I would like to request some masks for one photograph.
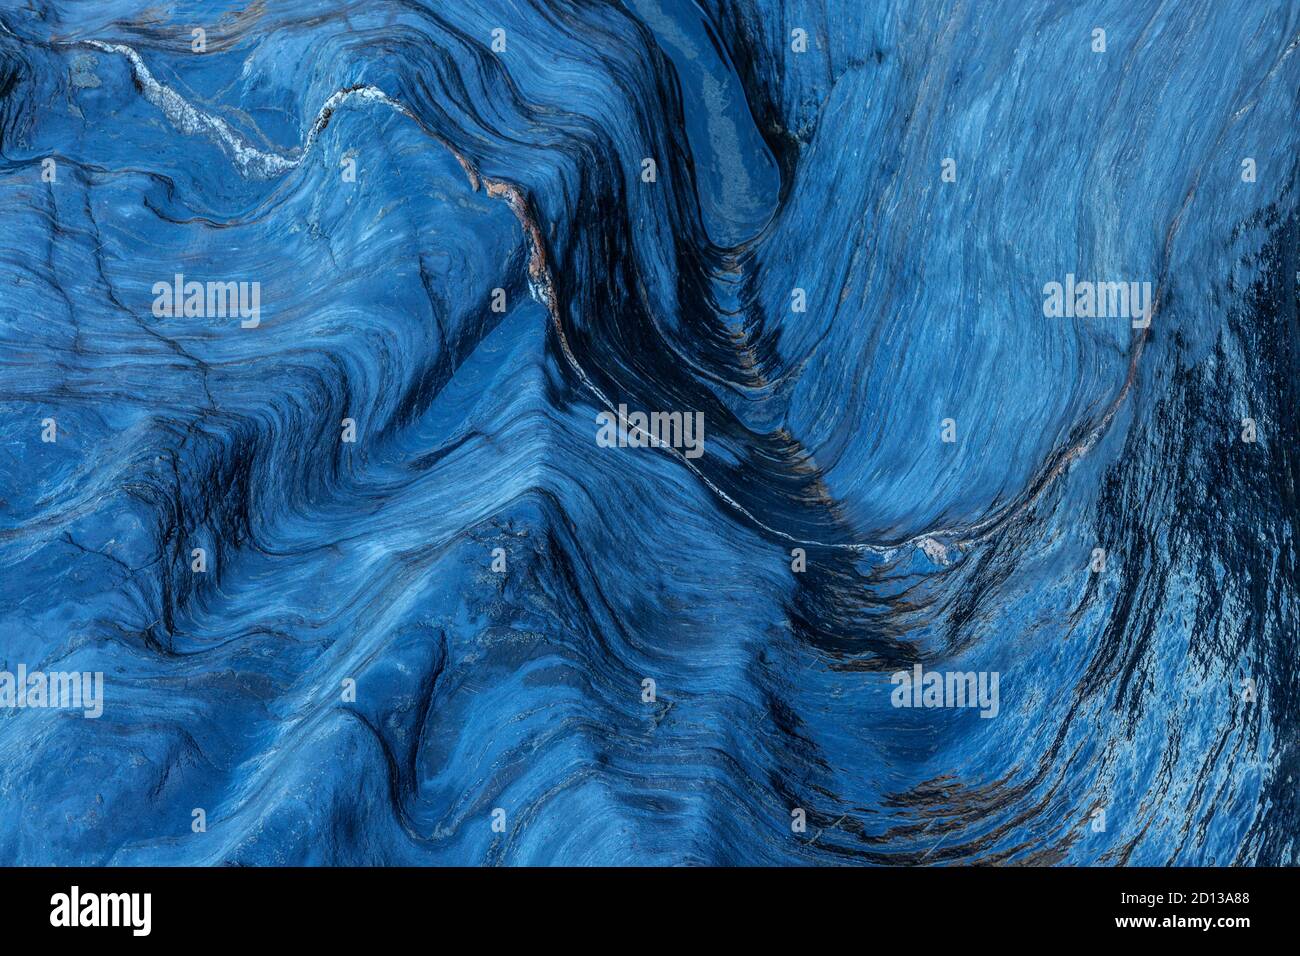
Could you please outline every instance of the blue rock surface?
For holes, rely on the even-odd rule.
[[[1284,0],[960,3],[949,0],[475,0],[298,0],[292,3],[2,0],[0,41],[0,672],[102,676],[102,713],[0,697],[0,864],[1296,864],[1300,709],[1297,542],[1300,5]],[[602,414],[624,441],[600,441]]]

